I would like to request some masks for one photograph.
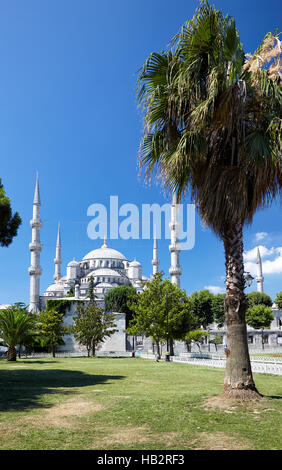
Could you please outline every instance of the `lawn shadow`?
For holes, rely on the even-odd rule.
[[[23,411],[28,409],[43,408],[47,408],[53,405],[40,401],[40,397],[45,394],[62,394],[66,395],[76,393],[75,388],[100,385],[113,380],[121,380],[126,377],[118,375],[92,375],[76,370],[62,370],[58,369],[52,370],[43,370],[21,369],[14,370],[10,369],[0,371],[0,412],[15,411]]]
[[[277,400],[282,399],[282,396],[272,395],[264,395],[263,394],[264,398],[275,399]]]

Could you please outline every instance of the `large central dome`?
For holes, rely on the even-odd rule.
[[[105,241],[104,240],[104,244],[101,248],[93,250],[83,257],[83,260],[100,259],[110,259],[121,260],[126,261],[127,260],[125,256],[116,250],[108,247]]]

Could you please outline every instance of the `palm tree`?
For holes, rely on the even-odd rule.
[[[202,219],[223,242],[226,261],[226,282],[225,315],[228,343],[224,384],[224,394],[229,397],[251,398],[259,396],[252,375],[247,342],[245,314],[248,305],[244,291],[245,287],[243,255],[243,226],[252,222],[253,216],[258,208],[268,206],[281,191],[282,183],[281,152],[281,84],[281,45],[276,33],[268,33],[253,55],[244,55],[234,20],[203,1],[191,21],[187,22],[173,40],[169,52],[151,53],[140,71],[137,88],[139,102],[144,114],[144,133],[140,146],[139,156],[140,166],[146,168],[146,178],[156,177],[161,180],[165,189],[176,193],[178,202],[188,194],[194,201]]]
[[[31,314],[20,308],[14,307],[9,308],[1,311],[0,314],[0,336],[4,343],[8,345],[7,360],[10,361],[16,361],[16,347],[24,344],[28,341],[33,334],[34,319]]]

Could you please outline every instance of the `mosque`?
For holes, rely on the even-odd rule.
[[[28,271],[30,276],[30,311],[37,313],[46,308],[46,300],[51,299],[68,299],[73,304],[64,317],[64,323],[69,326],[75,313],[77,300],[89,301],[89,285],[91,277],[93,282],[93,291],[95,299],[99,306],[103,307],[105,294],[112,288],[117,286],[126,285],[135,287],[138,293],[143,292],[144,284],[150,278],[143,275],[141,263],[135,260],[131,261],[118,251],[108,246],[106,237],[102,246],[89,252],[80,261],[72,260],[67,265],[66,275],[62,275],[61,270],[62,259],[61,255],[62,245],[61,241],[60,224],[58,229],[54,263],[54,281],[41,296],[40,293],[40,278],[42,271],[40,264],[40,255],[42,248],[40,237],[40,232],[42,225],[40,214],[41,202],[39,188],[38,172],[37,174],[33,204],[33,217],[30,223],[32,230],[32,240],[29,246],[31,254],[31,264]],[[171,267],[169,271],[172,283],[180,286],[180,278],[182,271],[179,263],[178,226],[176,222],[176,202],[174,198],[171,208],[171,220],[170,224],[171,238],[171,243],[169,247],[171,254]],[[118,331],[102,344],[102,350],[110,350],[125,351],[128,347],[125,331],[125,314],[115,313],[115,321],[117,325]],[[154,236],[152,267],[152,275],[158,272],[159,263],[157,240]],[[64,337],[66,345],[60,349],[74,352],[81,349],[72,336]],[[68,296],[71,291],[75,295],[72,297]]]

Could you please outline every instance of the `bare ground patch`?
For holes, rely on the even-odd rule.
[[[103,429],[104,432],[107,431],[107,436],[101,438],[97,438],[90,448],[93,449],[110,448],[114,445],[128,445],[136,443],[142,443],[150,441],[151,439],[150,435],[148,435],[148,428],[145,426],[140,426],[136,427],[132,426],[125,426],[127,427],[109,428]]]
[[[192,447],[196,450],[251,450],[252,446],[244,439],[244,443],[239,437],[233,435],[231,436],[222,432],[218,432],[210,433],[204,432],[199,435],[200,436],[189,443],[195,445],[196,443],[196,447]]]
[[[150,442],[164,442],[168,445],[172,445],[179,438],[179,433],[177,432],[153,433],[147,425],[144,426],[125,426],[117,428],[103,428],[103,432],[107,431],[107,435],[101,438],[97,438],[90,448],[93,449],[110,449],[116,445],[120,445],[125,446]]]
[[[231,400],[219,395],[220,396],[215,396],[207,398],[204,402],[203,405],[206,410],[212,408],[218,408],[222,410],[230,412],[234,410],[238,407],[239,403],[235,400]]]
[[[32,424],[37,426],[58,427],[71,427],[75,425],[74,419],[91,413],[98,412],[106,407],[105,406],[94,402],[90,401],[83,396],[81,394],[70,399],[65,402],[55,405],[45,410],[39,414],[34,414],[34,415],[23,418],[23,422],[28,422]]]

